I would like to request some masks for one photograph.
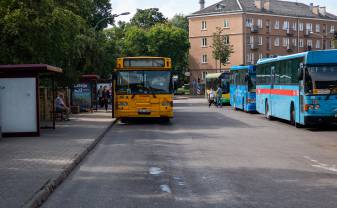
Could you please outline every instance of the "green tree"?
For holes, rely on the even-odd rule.
[[[38,1],[24,0],[9,0],[7,1],[0,1],[0,48],[0,64],[7,64],[32,63],[45,63],[58,66],[64,69],[66,73],[59,79],[63,84],[69,85],[74,82],[81,73],[88,72],[95,72],[105,74],[107,62],[105,43],[105,37],[100,31],[96,32],[92,28],[100,18],[105,18],[110,17],[110,10],[111,6],[108,0],[42,0]],[[108,19],[105,23],[101,24],[99,30],[112,21]]]
[[[228,38],[229,37],[223,34],[224,30],[224,29],[217,27],[216,30],[217,31],[213,33],[212,38],[213,39],[212,46],[211,46],[213,50],[212,53],[212,55],[214,59],[220,61],[220,68],[222,63],[225,67],[227,63],[228,62],[231,55],[234,52],[233,47],[233,46],[229,44]]]
[[[143,28],[149,28],[153,26],[158,23],[165,23],[167,22],[167,18],[165,18],[163,14],[161,12],[160,13],[158,8],[151,8],[147,9],[137,9],[137,10],[136,14],[132,17],[131,22],[132,25],[137,26]]]
[[[148,41],[149,39],[148,47],[150,55],[159,56],[170,57],[172,60],[175,74],[182,78],[188,64],[188,51],[190,46],[188,38],[188,33],[183,29],[173,26],[169,24],[158,24],[149,29],[148,35]]]
[[[189,29],[189,25],[188,20],[183,14],[176,14],[170,21],[173,26],[183,29],[186,31],[190,30]]]

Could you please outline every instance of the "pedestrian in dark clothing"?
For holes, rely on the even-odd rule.
[[[103,107],[104,105],[106,112],[108,109],[108,103],[110,95],[110,94],[109,90],[105,87],[104,86],[103,95],[102,101],[103,103]]]

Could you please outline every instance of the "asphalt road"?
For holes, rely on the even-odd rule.
[[[157,124],[153,122],[138,122],[127,124],[116,124],[97,147],[63,184],[53,193],[43,207],[77,207],[158,208],[216,207],[223,208],[227,207],[258,208],[271,207],[308,208],[312,207],[337,208],[337,125],[324,129],[297,129],[282,121],[269,121],[260,115],[234,111],[227,107],[219,109],[206,107],[204,100],[198,99],[176,100],[175,107],[175,117],[170,124]]]

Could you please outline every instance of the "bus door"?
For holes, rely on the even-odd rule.
[[[275,73],[276,71],[275,66],[272,65],[271,67],[270,74],[271,72],[270,77],[270,89],[268,95],[267,94],[268,100],[268,105],[269,115],[273,115],[273,109],[274,103],[276,100],[274,96],[273,95],[274,86],[275,80]]]

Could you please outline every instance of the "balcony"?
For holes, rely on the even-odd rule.
[[[259,30],[258,26],[254,26],[254,25],[250,27],[251,34],[252,33],[258,33],[259,31]]]
[[[255,43],[249,43],[248,45],[251,50],[258,50],[259,48],[259,46],[257,42],[253,42]]]
[[[294,45],[290,45],[288,46],[287,47],[287,52],[290,53],[294,52],[296,47]]]
[[[304,36],[309,37],[311,33],[312,32],[308,29],[306,29],[304,33]]]
[[[293,29],[289,28],[286,30],[287,37],[288,36],[294,36],[295,32]]]

